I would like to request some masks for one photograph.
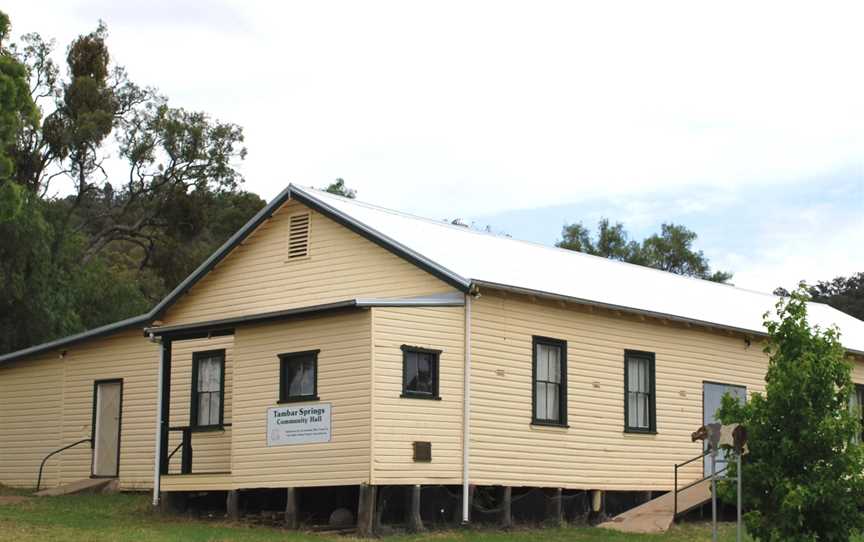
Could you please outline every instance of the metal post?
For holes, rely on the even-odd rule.
[[[184,427],[182,431],[182,443],[181,466],[181,474],[191,474],[192,472],[193,451],[191,443],[192,433],[190,427]]]
[[[711,475],[712,497],[712,542],[718,542],[717,521],[717,509],[716,464],[716,450],[712,448],[711,457]]]
[[[168,472],[163,470],[163,466],[167,461],[167,417],[166,412],[170,407],[171,342],[167,339],[161,339],[161,346],[160,360],[158,372],[156,424],[154,460],[154,477],[152,503],[154,507],[159,505],[161,482],[161,474]]]
[[[737,466],[736,472],[737,476],[737,515],[736,538],[736,542],[741,542],[742,536],[742,469],[741,454],[740,452],[736,454]]]
[[[674,467],[674,479],[673,498],[674,502],[673,513],[673,523],[677,517],[678,501],[678,467],[677,463]]]

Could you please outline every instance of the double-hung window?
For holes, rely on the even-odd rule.
[[[319,350],[280,354],[280,381],[279,402],[311,401],[318,400],[317,391],[317,358]]]
[[[625,354],[625,431],[651,433],[656,432],[655,367],[655,357],[653,353],[627,350]]]
[[[403,345],[401,349],[403,353],[403,382],[402,397],[430,399],[440,399],[439,392],[439,374],[440,350],[434,350],[412,346]]]
[[[190,415],[191,427],[217,427],[223,425],[224,405],[224,384],[225,350],[215,350],[213,351],[197,352],[193,353],[192,382],[192,395]]]
[[[538,425],[554,425],[567,426],[567,358],[566,341],[534,336],[533,341],[533,404],[532,423]]]

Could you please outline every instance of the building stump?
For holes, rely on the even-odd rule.
[[[227,492],[226,503],[226,510],[228,518],[233,521],[236,521],[240,519],[240,506],[239,491],[235,490],[231,490]]]
[[[284,515],[285,527],[289,529],[297,529],[299,525],[298,516],[298,507],[297,490],[293,487],[286,488],[286,506]]]

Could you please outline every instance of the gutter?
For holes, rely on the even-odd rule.
[[[720,330],[739,333],[747,336],[764,338],[769,336],[765,330],[755,330],[722,324],[653,311],[600,302],[569,296],[491,282],[475,280],[472,285],[485,287],[490,289],[569,302],[615,311],[698,326]],[[864,357],[864,351],[844,347],[846,353]]]
[[[137,327],[141,324],[145,324],[150,321],[151,316],[150,312],[109,324],[76,334],[67,336],[20,350],[8,353],[4,355],[0,355],[0,365],[11,362],[17,359],[50,351],[66,346],[70,346],[89,339],[111,334],[115,332],[130,328]]]

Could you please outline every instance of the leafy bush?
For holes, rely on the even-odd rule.
[[[743,502],[747,511],[744,517],[748,531],[756,539],[766,541],[847,541],[864,526],[864,516],[859,511],[864,495],[864,454],[856,439],[861,429],[859,420],[849,406],[854,389],[851,378],[851,365],[839,340],[839,332],[834,328],[824,330],[807,323],[807,293],[803,287],[778,303],[775,310],[779,320],[771,320],[766,312],[765,323],[769,336],[765,350],[770,357],[765,394],[754,394],[746,405],[739,404],[730,396],[725,396],[719,415],[723,423],[743,423],[749,431],[749,451],[743,465]]]

